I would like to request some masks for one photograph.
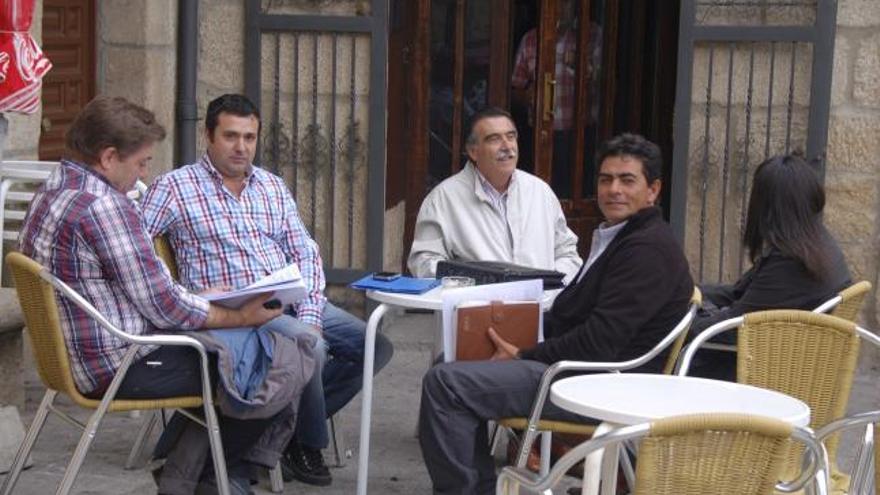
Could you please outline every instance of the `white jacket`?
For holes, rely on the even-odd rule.
[[[582,261],[577,252],[577,237],[568,227],[559,202],[552,190],[544,181],[524,171],[516,170],[508,190],[507,204],[507,220],[493,207],[490,199],[482,187],[473,164],[469,161],[460,172],[444,181],[430,192],[423,202],[416,222],[414,239],[408,262],[409,270],[417,277],[434,277],[439,260],[454,259],[509,262],[541,269],[554,269],[566,274],[566,284],[580,267]]]

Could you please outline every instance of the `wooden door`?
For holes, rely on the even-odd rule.
[[[601,25],[604,2],[592,0],[547,0],[533,4],[536,10],[534,19],[527,14],[515,20],[513,63],[510,82],[512,89],[511,109],[521,136],[520,143],[523,168],[530,171],[550,184],[560,200],[570,227],[579,236],[579,250],[583,256],[588,252],[592,231],[603,220],[594,200],[595,153],[601,126],[599,97],[603,74],[602,40],[603,30]],[[520,0],[518,11],[527,13],[532,3]]]
[[[43,32],[42,49],[54,65],[43,80],[42,99],[42,131],[39,143],[39,159],[44,160],[58,160],[64,151],[64,136],[74,117],[85,104],[94,96],[95,52],[95,9],[94,0],[43,0]]]
[[[389,66],[388,209],[405,198],[404,264],[412,240],[414,223],[424,196],[439,182],[458,171],[464,162],[464,128],[470,115],[489,104],[510,110],[519,132],[519,168],[532,173],[549,183],[559,198],[571,229],[579,236],[579,253],[587,255],[593,230],[603,219],[595,200],[598,146],[619,132],[639,132],[660,145],[665,157],[663,198],[667,198],[670,170],[678,1],[627,0],[392,0],[391,52],[393,61]],[[531,61],[523,75],[520,53],[526,43],[533,43]]]

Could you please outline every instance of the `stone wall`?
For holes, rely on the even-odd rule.
[[[125,97],[155,112],[158,120],[166,127],[167,138],[156,147],[151,166],[150,178],[172,168],[174,152],[174,117],[176,60],[177,0],[116,0],[96,2],[98,31],[96,42],[97,60],[96,93]]]
[[[878,309],[880,305],[877,288],[880,281],[878,261],[880,254],[880,202],[878,198],[880,190],[880,3],[875,0],[840,0],[839,5],[835,57],[826,185],[827,193],[826,222],[841,243],[855,279],[870,281],[875,287],[873,297],[869,297],[863,315],[865,324],[874,329],[880,328]]]
[[[716,45],[713,56],[712,85],[708,84],[710,45],[702,44],[695,48],[689,159],[687,218],[685,248],[695,273],[699,271],[701,234],[703,239],[704,281],[734,281],[740,272],[740,249],[742,210],[754,168],[763,158],[767,145],[771,155],[783,151],[787,139],[787,110],[791,105],[790,149],[804,149],[812,53],[808,45],[797,45],[793,78],[789,77],[792,70],[790,46],[778,45],[775,51],[773,102],[769,103],[769,44],[755,44],[752,60],[752,46],[738,45],[730,53],[726,45]],[[826,223],[841,243],[855,280],[867,280],[878,286],[880,234],[878,191],[880,185],[880,84],[880,3],[873,0],[840,0],[835,53],[832,104],[825,183],[827,192]],[[698,17],[705,23],[728,25],[749,24],[760,18],[766,23],[805,24],[813,21],[812,14],[802,7],[786,7],[784,13],[763,7],[766,12],[740,7],[722,11],[717,10]],[[880,304],[875,291],[866,303],[862,316],[864,324],[877,329],[877,309]],[[753,62],[755,69],[752,82],[754,91],[751,101],[747,96],[748,69]],[[728,98],[728,76],[731,53],[733,59],[733,78]],[[771,111],[769,138],[767,130],[767,109]],[[706,146],[703,140],[707,127],[711,138]],[[746,140],[747,123],[752,131]],[[707,191],[704,210],[703,188]]]

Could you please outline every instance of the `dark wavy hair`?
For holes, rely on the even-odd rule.
[[[608,157],[633,157],[642,163],[643,174],[650,185],[661,178],[662,170],[662,153],[656,144],[637,134],[623,133],[612,138],[604,143],[601,149],[598,162],[600,166]]]
[[[825,203],[824,189],[816,173],[798,153],[771,157],[760,164],[755,171],[747,212],[747,218],[743,241],[753,262],[759,258],[765,248],[775,248],[783,254],[799,260],[813,277],[819,280],[824,279],[831,271],[831,260],[826,247],[826,231],[823,225],[821,216]]]
[[[205,126],[209,136],[213,136],[214,130],[218,124],[220,114],[226,113],[240,117],[246,117],[255,116],[258,121],[260,121],[260,114],[258,109],[251,100],[244,95],[238,94],[224,94],[209,102],[206,113]]]

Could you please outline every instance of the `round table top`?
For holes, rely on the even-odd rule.
[[[379,302],[404,308],[415,309],[421,309],[439,311],[443,310],[443,292],[459,290],[458,288],[444,289],[441,285],[434,288],[421,294],[414,294],[396,293],[373,290],[366,291],[366,296],[370,299]],[[552,290],[544,291],[544,296],[541,302],[542,308],[546,310],[550,307],[557,294],[562,291],[558,290]]]
[[[373,290],[366,291],[366,296],[370,299],[379,302],[405,308],[418,309],[422,309],[438,311],[442,310],[443,304],[442,295],[443,289],[440,285],[430,290],[421,294],[414,294],[396,293]]]
[[[693,377],[652,374],[624,374],[583,375],[562,379],[552,384],[550,396],[552,402],[561,408],[586,416],[623,425],[637,424],[671,416],[702,413],[741,413],[768,416],[783,420],[797,426],[808,426],[810,418],[810,409],[804,402],[783,393],[743,384]]]

